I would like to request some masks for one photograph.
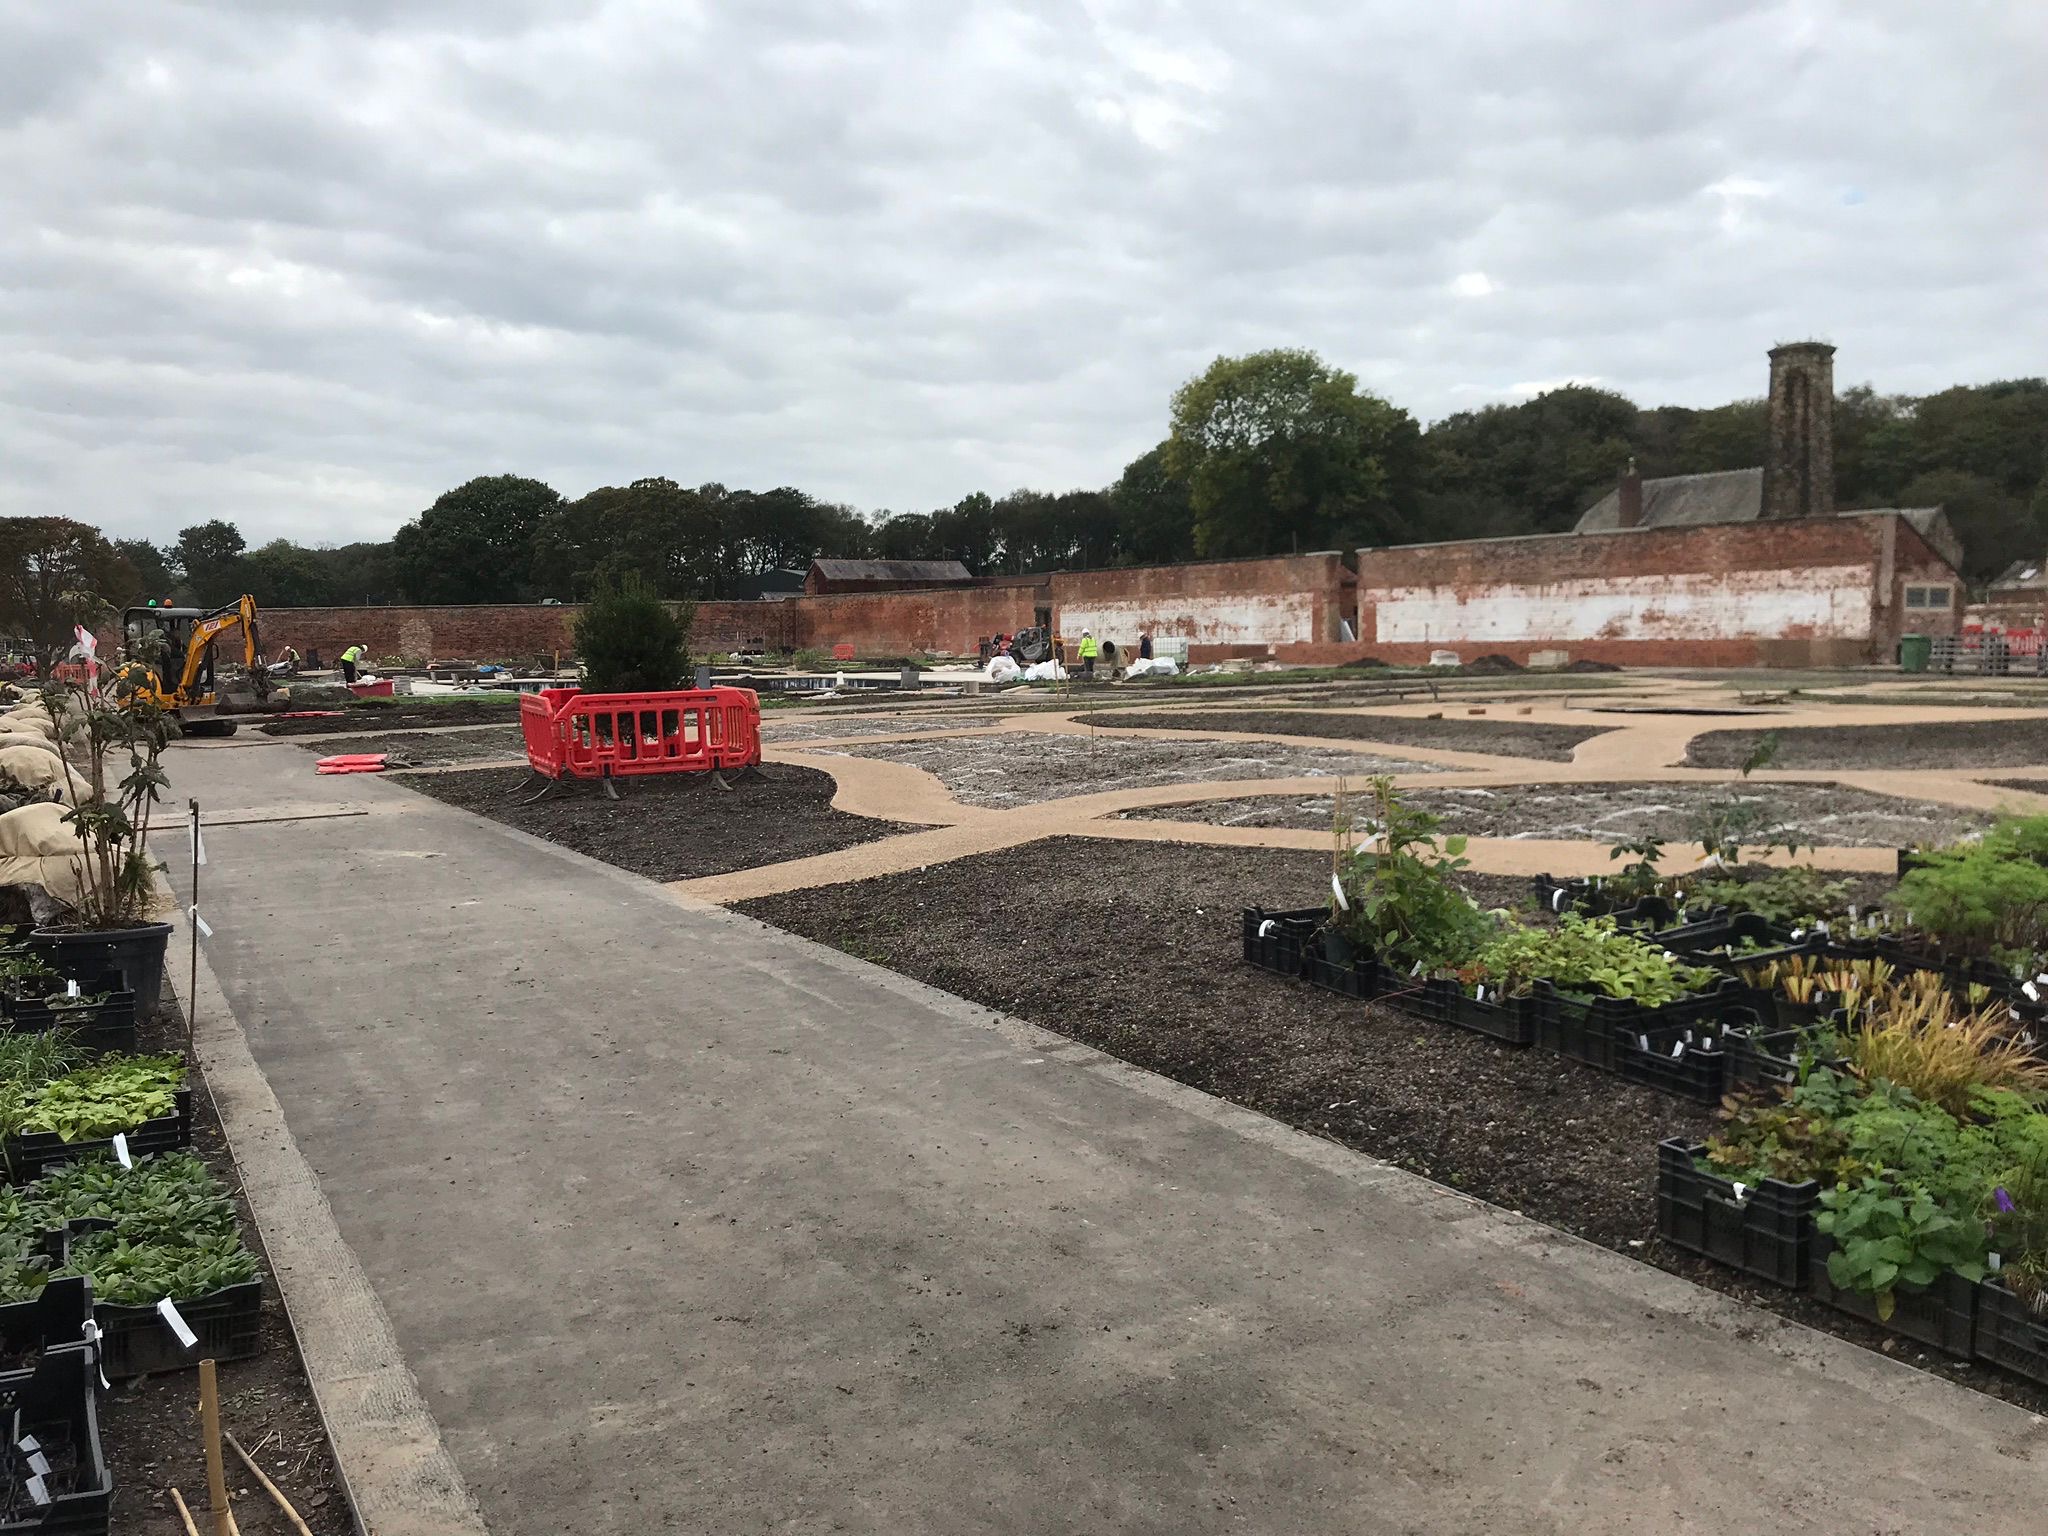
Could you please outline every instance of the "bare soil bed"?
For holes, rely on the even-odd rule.
[[[396,700],[388,706],[358,705],[345,708],[337,716],[306,719],[274,719],[257,726],[265,734],[285,736],[342,734],[386,729],[518,722],[520,700],[500,698],[451,698],[444,702],[431,704]]]
[[[975,806],[1012,807],[1076,795],[1180,783],[1305,776],[1365,775],[1417,771],[1425,765],[1392,758],[1328,749],[1242,743],[1155,741],[1104,734],[1082,735],[1007,732],[995,735],[888,744],[880,742],[832,750],[834,754],[907,762],[931,771],[960,802]]]
[[[1567,762],[1577,744],[1604,733],[1603,729],[1451,715],[1435,718],[1263,710],[1218,710],[1181,713],[1120,711],[1096,718],[1096,724],[1126,728],[1221,731],[1357,740]]]
[[[194,1151],[233,1192],[242,1217],[244,1243],[259,1256],[265,1275],[263,1350],[257,1357],[218,1366],[223,1426],[245,1445],[292,1502],[316,1536],[344,1536],[355,1529],[347,1498],[264,1251],[208,1090],[195,1071]],[[111,1536],[183,1536],[184,1528],[166,1491],[175,1485],[196,1513],[205,1503],[207,1480],[197,1412],[197,1373],[189,1370],[116,1382],[101,1404],[101,1433],[116,1487]],[[229,1483],[240,1528],[249,1536],[290,1530],[288,1524],[230,1450]],[[144,1025],[139,1046],[146,1051],[183,1051],[183,1024],[167,988],[164,1014],[156,1025]]]
[[[1239,908],[1316,906],[1329,876],[1326,856],[1315,853],[1053,839],[916,872],[758,899],[738,910],[980,1003],[1024,1018],[1144,1067],[1750,1301],[1765,1309],[1876,1348],[1886,1336],[1795,1295],[1755,1287],[1725,1268],[1664,1247],[1654,1234],[1655,1143],[1666,1136],[1704,1134],[1710,1112],[1536,1049],[1520,1051],[1252,970],[1239,960]],[[2048,1393],[1993,1372],[1935,1358],[1900,1340],[1886,1351],[2034,1409],[2048,1408]],[[1018,890],[1031,891],[1036,924],[1030,944],[990,943],[985,914],[1014,902]],[[1513,882],[1481,881],[1472,890],[1484,905],[1501,904]]]
[[[863,716],[837,720],[780,720],[770,717],[763,720],[762,735],[764,742],[784,743],[808,740],[904,734],[923,731],[976,729],[995,725],[999,717],[991,715],[956,715],[928,712],[887,716]]]
[[[1446,831],[1485,838],[1586,839],[1604,844],[1644,835],[1675,843],[1688,842],[1698,808],[1730,792],[1711,784],[1602,784],[1413,789],[1402,792],[1406,804],[1444,816]],[[1814,847],[1908,847],[1930,838],[1947,841],[1990,824],[1989,815],[1929,802],[1904,800],[1831,786],[1786,784],[1742,793],[1740,799],[1760,801]],[[1331,796],[1268,796],[1150,808],[1125,813],[1125,818],[1188,821],[1230,826],[1327,829],[1335,806]]]
[[[2048,710],[2038,717],[2019,720],[1861,726],[1802,727],[1778,731],[1778,748],[1769,766],[1779,769],[1982,769],[2048,766]],[[1739,769],[1765,733],[1760,730],[1710,732],[1692,740],[1686,760],[1691,766]]]
[[[2021,778],[1995,778],[1982,781],[1992,786],[2026,791],[2038,795],[2048,795],[2048,778],[2027,779]]]
[[[524,759],[523,737],[517,726],[496,725],[439,731],[341,737],[332,735],[301,744],[302,748],[319,756],[381,753],[419,767],[433,767],[510,758]]]
[[[695,776],[659,776],[621,781],[618,801],[607,799],[596,781],[567,782],[561,792],[533,804],[519,804],[538,784],[525,767],[397,776],[398,782],[429,796],[655,880],[666,881],[716,875],[834,851],[912,828],[832,810],[830,803],[836,788],[827,774],[786,765],[768,765],[757,778],[737,782],[729,792]]]

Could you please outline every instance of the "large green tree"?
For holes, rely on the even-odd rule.
[[[197,605],[211,609],[235,601],[245,590],[242,563],[246,547],[245,539],[235,524],[218,518],[182,529],[171,552]]]
[[[1218,360],[1173,395],[1166,467],[1189,486],[1197,552],[1207,556],[1259,555],[1384,538],[1400,526],[1402,511],[1412,508],[1416,428],[1407,413],[1359,389],[1357,378],[1304,350],[1280,349]]]
[[[97,627],[141,595],[141,581],[134,567],[94,526],[61,517],[0,517],[0,624],[9,636],[27,636],[45,664],[63,657],[74,643],[74,626]]]
[[[1107,494],[1119,541],[1118,564],[1153,564],[1192,559],[1195,552],[1195,520],[1188,484],[1168,468],[1166,444],[1162,443],[1128,464]]]
[[[535,531],[532,553],[532,585],[543,597],[582,598],[599,585],[644,584],[659,600],[714,595],[720,586],[723,536],[720,505],[702,491],[688,488],[664,477],[646,477],[622,487],[604,487],[548,511]]]
[[[319,552],[279,538],[245,555],[240,563],[243,589],[254,597],[260,608],[332,606],[337,600],[336,572]]]
[[[534,537],[544,518],[563,501],[557,492],[539,480],[507,474],[473,479],[441,495],[430,507],[400,529],[393,540],[398,576],[408,598],[418,603],[463,604],[520,601],[531,594],[530,574]]]

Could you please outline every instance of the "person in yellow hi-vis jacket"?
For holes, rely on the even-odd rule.
[[[1094,676],[1096,661],[1100,651],[1099,643],[1088,629],[1084,629],[1078,647],[1078,656],[1081,662],[1084,678],[1092,680]]]

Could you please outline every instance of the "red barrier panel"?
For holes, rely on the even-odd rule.
[[[746,767],[761,761],[759,700],[752,690],[716,686],[710,689],[611,695],[585,694],[575,689],[550,689],[528,694],[521,700],[521,725],[529,762],[535,772],[551,779],[619,777]]]

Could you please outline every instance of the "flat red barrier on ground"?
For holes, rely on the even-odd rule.
[[[621,777],[748,767],[761,761],[759,699],[753,690],[717,686],[709,689],[631,694],[586,694],[574,689],[549,689],[527,694],[521,701],[521,727],[530,765],[536,773],[551,779]]]

